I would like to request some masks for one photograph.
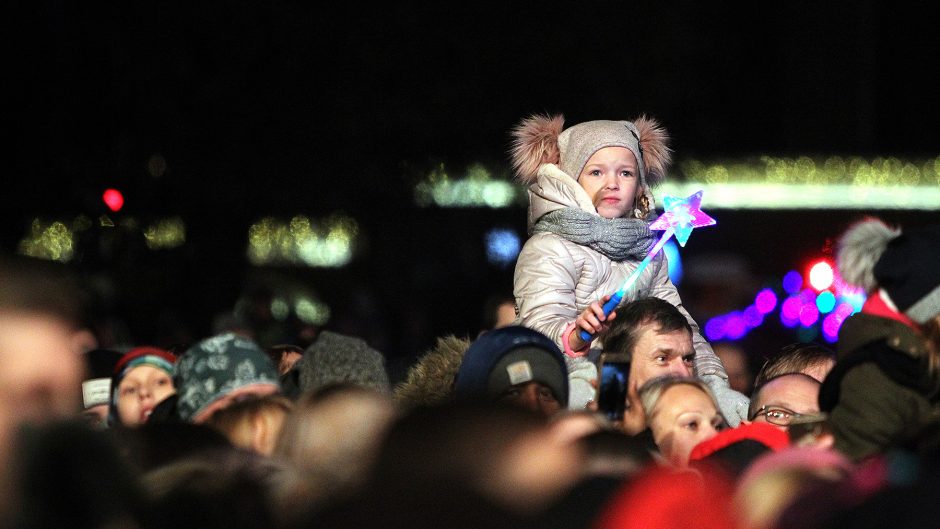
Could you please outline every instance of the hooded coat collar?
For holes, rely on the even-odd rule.
[[[528,186],[529,204],[527,225],[530,235],[534,226],[541,217],[553,211],[564,208],[575,208],[592,214],[597,215],[596,207],[587,193],[576,180],[563,171],[555,164],[547,163],[540,166],[536,180]],[[643,186],[642,192],[646,197],[652,211],[655,206],[654,198],[648,187]]]
[[[543,164],[539,169],[537,179],[528,188],[529,199],[528,222],[528,228],[530,233],[539,218],[553,211],[564,208],[574,208],[597,215],[596,209],[586,191],[571,177],[561,170],[554,164]]]

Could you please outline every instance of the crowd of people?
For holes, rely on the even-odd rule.
[[[903,231],[872,218],[852,226],[839,240],[837,254],[840,276],[869,293],[863,309],[845,321],[834,349],[815,343],[792,343],[777,351],[752,352],[768,357],[757,376],[732,383],[723,363],[684,307],[648,228],[656,213],[651,187],[664,177],[669,161],[668,136],[654,120],[586,122],[565,129],[561,116],[528,118],[515,129],[514,166],[530,192],[529,239],[518,258],[510,307],[494,304],[489,327],[476,337],[444,336],[416,360],[400,383],[391,383],[384,354],[360,338],[321,329],[309,345],[264,343],[250,328],[231,329],[170,350],[144,343],[105,346],[81,324],[83,307],[75,277],[60,265],[18,256],[0,258],[0,527],[244,527],[735,528],[934,527],[938,514],[934,483],[940,472],[940,227]],[[613,290],[633,275],[632,287],[612,312],[603,308]],[[624,367],[614,385],[603,381],[615,359]]]

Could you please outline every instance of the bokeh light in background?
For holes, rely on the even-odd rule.
[[[815,304],[816,303],[804,303],[799,310],[799,316],[800,324],[804,327],[809,327],[814,325],[819,320],[819,312]]]
[[[834,274],[832,265],[825,261],[821,261],[814,264],[811,268],[809,274],[809,280],[812,287],[818,291],[824,290],[830,287],[833,283]]]
[[[829,291],[824,291],[820,293],[816,299],[816,306],[820,313],[827,314],[831,312],[835,307],[836,300],[834,294]]]
[[[70,261],[74,255],[75,243],[75,235],[71,227],[60,221],[47,221],[37,218],[32,221],[29,232],[20,240],[17,250],[20,254],[43,259],[64,262]]]
[[[761,325],[764,319],[764,315],[754,304],[744,309],[743,318],[747,328],[755,328]]]
[[[84,215],[78,215],[72,221],[33,219],[28,232],[18,243],[17,252],[23,255],[48,260],[64,262],[72,261],[76,254],[81,254],[78,244],[78,235],[83,232],[92,228],[93,224],[91,219]],[[175,248],[184,244],[186,240],[186,224],[180,217],[172,217],[153,221],[142,230],[137,219],[133,217],[120,217],[117,223],[107,215],[102,215],[98,218],[97,225],[102,228],[114,228],[118,226],[127,233],[142,233],[148,248],[155,251]]]
[[[754,303],[743,310],[716,316],[708,320],[704,326],[707,340],[737,340],[742,338],[750,331],[767,322],[765,316],[773,312],[779,304],[779,322],[783,327],[795,330],[798,341],[812,341],[820,335],[830,343],[836,342],[839,329],[846,318],[861,310],[866,298],[862,291],[845,283],[836,273],[829,261],[817,260],[809,267],[811,288],[804,288],[803,277],[796,271],[788,271],[781,280],[779,290],[769,287],[762,288],[755,296]]]
[[[798,293],[802,289],[803,283],[802,275],[795,271],[790,271],[784,276],[782,285],[785,292],[792,295]]]
[[[867,159],[859,156],[835,156],[821,157],[799,156],[793,158],[765,155],[750,158],[707,161],[692,159],[681,160],[676,163],[677,177],[661,184],[658,189],[660,195],[687,196],[702,189],[708,194],[710,208],[747,209],[829,209],[836,203],[842,208],[867,210],[876,209],[940,210],[940,158],[914,159],[903,160],[895,157]],[[414,201],[420,207],[435,206],[449,208],[483,207],[502,208],[525,203],[525,188],[479,163],[469,165],[463,175],[452,176],[441,163],[414,185]]]
[[[255,265],[284,265],[296,264],[314,267],[342,267],[351,261],[359,232],[358,223],[352,218],[338,214],[321,221],[313,220],[303,215],[298,215],[286,221],[270,217],[264,218],[251,225],[248,231],[248,260]]]
[[[116,189],[110,188],[103,191],[102,199],[109,209],[113,212],[117,212],[121,210],[124,204],[124,198],[121,192]]]
[[[278,292],[271,298],[268,308],[273,319],[280,322],[284,322],[293,317],[303,323],[321,326],[327,324],[332,314],[330,307],[320,299],[318,295],[306,288],[294,286],[290,288],[278,288]],[[235,315],[244,321],[250,320],[253,302],[247,296],[242,296],[235,304],[234,311]]]
[[[521,243],[520,238],[513,230],[504,228],[494,228],[485,234],[485,242],[487,259],[489,263],[499,266],[504,267],[514,263],[521,249]]]
[[[295,301],[294,306],[294,310],[298,318],[304,322],[317,325],[325,325],[328,321],[331,315],[331,310],[326,304],[314,298],[306,296],[299,296]]]
[[[842,209],[883,209],[938,210],[940,206],[940,158],[912,159],[904,160],[894,157],[867,159],[859,156],[797,157],[779,157],[765,155],[751,158],[719,160],[713,162],[691,159],[677,162],[679,177],[661,185],[658,192],[675,196],[685,196],[700,189],[708,193],[711,208],[745,209],[831,209],[835,203]]]
[[[414,192],[415,203],[421,207],[434,206],[448,208],[484,207],[493,208],[505,208],[517,204],[523,204],[525,195],[523,188],[507,179],[496,178],[491,171],[481,164],[474,164],[468,167],[465,175],[453,178],[446,170],[442,163],[436,168],[430,172],[425,179],[415,185]]]
[[[143,232],[147,246],[152,250],[169,249],[183,245],[186,240],[186,226],[183,220],[179,216],[166,219],[161,219],[147,226]]]
[[[765,288],[758,293],[755,299],[755,305],[758,311],[762,314],[767,314],[771,312],[776,308],[777,302],[777,297],[773,290],[768,288]]]

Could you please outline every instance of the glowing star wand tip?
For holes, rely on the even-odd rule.
[[[664,213],[650,225],[650,230],[663,230],[664,233],[638,266],[624,282],[620,289],[611,295],[609,300],[603,306],[604,315],[608,316],[622,300],[626,292],[633,285],[640,275],[673,234],[680,245],[684,247],[693,229],[708,226],[715,225],[717,221],[703,212],[701,208],[701,202],[703,191],[700,190],[685,198],[672,197],[668,195],[664,196]],[[590,342],[594,337],[586,331],[581,329],[579,336],[586,342]]]

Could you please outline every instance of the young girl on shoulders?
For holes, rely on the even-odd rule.
[[[655,216],[655,204],[650,188],[663,180],[671,157],[666,132],[656,121],[642,117],[633,121],[588,121],[565,129],[563,116],[532,116],[515,127],[512,160],[518,179],[528,185],[529,204],[528,221],[530,236],[518,258],[514,275],[514,291],[520,324],[536,329],[553,339],[566,352],[570,381],[569,407],[582,409],[592,401],[597,371],[594,362],[601,349],[603,337],[616,313],[604,316],[602,305],[637,267],[657,240],[648,227]],[[735,426],[747,413],[748,399],[729,388],[725,369],[683,306],[674,284],[669,279],[665,257],[660,253],[644,271],[620,303],[654,295],[673,304],[687,317],[693,329],[696,375],[712,388],[728,421]],[[581,329],[593,336],[591,340],[581,339]]]

